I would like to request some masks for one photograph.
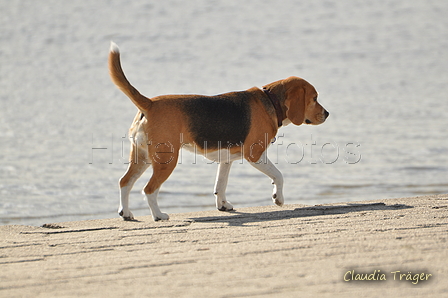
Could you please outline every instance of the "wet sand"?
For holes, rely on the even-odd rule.
[[[243,208],[231,213],[212,211],[177,214],[172,214],[169,221],[153,222],[150,216],[137,218],[135,222],[125,222],[118,218],[111,219],[47,224],[43,227],[19,226],[0,226],[0,297],[7,297],[223,297],[331,297],[348,295],[352,297],[372,297],[404,295],[408,297],[441,297],[448,292],[448,233],[448,195],[407,198],[331,204],[314,206],[296,205]],[[353,280],[364,277],[372,280],[365,281]]]

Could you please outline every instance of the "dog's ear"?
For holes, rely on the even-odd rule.
[[[302,85],[295,84],[292,86],[288,86],[288,87],[285,93],[285,106],[287,107],[286,116],[292,123],[296,125],[300,125],[304,122],[305,118],[305,90]]]

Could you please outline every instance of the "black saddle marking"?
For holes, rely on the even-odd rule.
[[[226,148],[240,145],[244,142],[249,132],[251,123],[251,119],[249,103],[249,96],[244,92],[235,92],[233,93],[215,96],[200,96],[189,98],[183,102],[185,110],[188,114],[189,126],[191,133],[196,144],[203,149],[206,147],[208,149]]]

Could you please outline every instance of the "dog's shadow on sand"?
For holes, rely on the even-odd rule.
[[[342,205],[319,205],[308,207],[300,207],[293,210],[288,210],[270,211],[255,213],[250,213],[238,212],[237,210],[229,212],[232,215],[224,216],[218,216],[196,217],[188,218],[195,222],[226,222],[231,226],[243,226],[246,224],[259,222],[280,220],[296,218],[318,216],[326,215],[345,214],[355,212],[364,212],[384,210],[396,210],[413,208],[415,207],[403,204],[396,204],[390,205],[380,202],[378,203],[368,203],[364,204],[356,203],[351,204],[349,203]]]

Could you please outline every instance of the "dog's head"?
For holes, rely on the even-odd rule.
[[[308,124],[317,125],[323,123],[329,115],[329,114],[317,101],[318,94],[314,87],[304,79],[296,77],[289,77],[289,78],[271,83],[263,87],[264,88],[272,92],[278,96],[286,114],[287,119],[295,125],[300,125],[304,123]]]

